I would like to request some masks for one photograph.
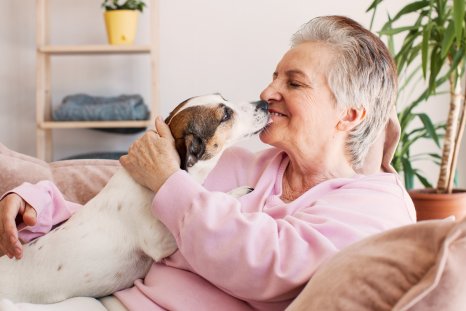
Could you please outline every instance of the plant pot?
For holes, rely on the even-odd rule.
[[[134,42],[135,37],[137,28],[139,12],[135,10],[114,10],[110,11],[104,11],[104,17],[108,40],[110,44],[120,45],[131,44]]]
[[[457,220],[461,219],[466,216],[466,190],[462,189],[454,189],[453,194],[442,194],[436,193],[434,189],[419,189],[408,191],[414,203],[416,209],[417,219],[418,220],[440,219],[448,217],[452,215],[456,217]]]

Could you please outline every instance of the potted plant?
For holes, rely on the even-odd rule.
[[[138,0],[104,0],[101,6],[105,9],[104,16],[108,40],[110,44],[133,44],[136,33],[138,21],[138,16],[139,12],[143,12],[145,5],[144,1]]]
[[[450,94],[450,99],[448,103],[448,117],[446,121],[438,181],[434,188],[411,190],[410,194],[415,204],[419,220],[444,217],[454,215],[460,218],[466,215],[466,190],[453,189],[453,183],[456,170],[458,155],[466,120],[465,97],[464,93],[466,86],[463,86],[461,80],[465,72],[466,54],[466,39],[465,0],[411,0],[394,17],[389,16],[379,34],[390,37],[404,35],[402,46],[395,54],[395,58],[400,74],[408,68],[420,63],[420,69],[427,86],[425,90],[417,100],[400,115],[400,124],[412,117],[413,109],[422,102],[437,94],[447,86]],[[374,17],[377,8],[384,0],[374,0],[367,10],[373,11]],[[398,26],[404,17],[414,18],[414,23]],[[429,134],[434,139],[434,134]]]

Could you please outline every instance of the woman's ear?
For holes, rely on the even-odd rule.
[[[348,131],[352,129],[361,123],[364,119],[366,115],[366,111],[365,108],[361,107],[361,108],[350,107],[344,111],[341,118],[337,125],[337,129],[341,131]]]

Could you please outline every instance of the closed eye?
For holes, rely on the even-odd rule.
[[[301,84],[294,81],[289,81],[288,84],[289,87],[294,88],[298,88],[302,86]]]
[[[231,120],[231,118],[233,114],[233,110],[230,108],[226,106],[224,107],[224,111],[221,121],[222,122],[228,121],[230,118]]]

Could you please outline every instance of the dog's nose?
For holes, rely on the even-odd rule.
[[[253,103],[256,105],[256,111],[259,110],[268,111],[268,105],[267,101],[261,100]]]

